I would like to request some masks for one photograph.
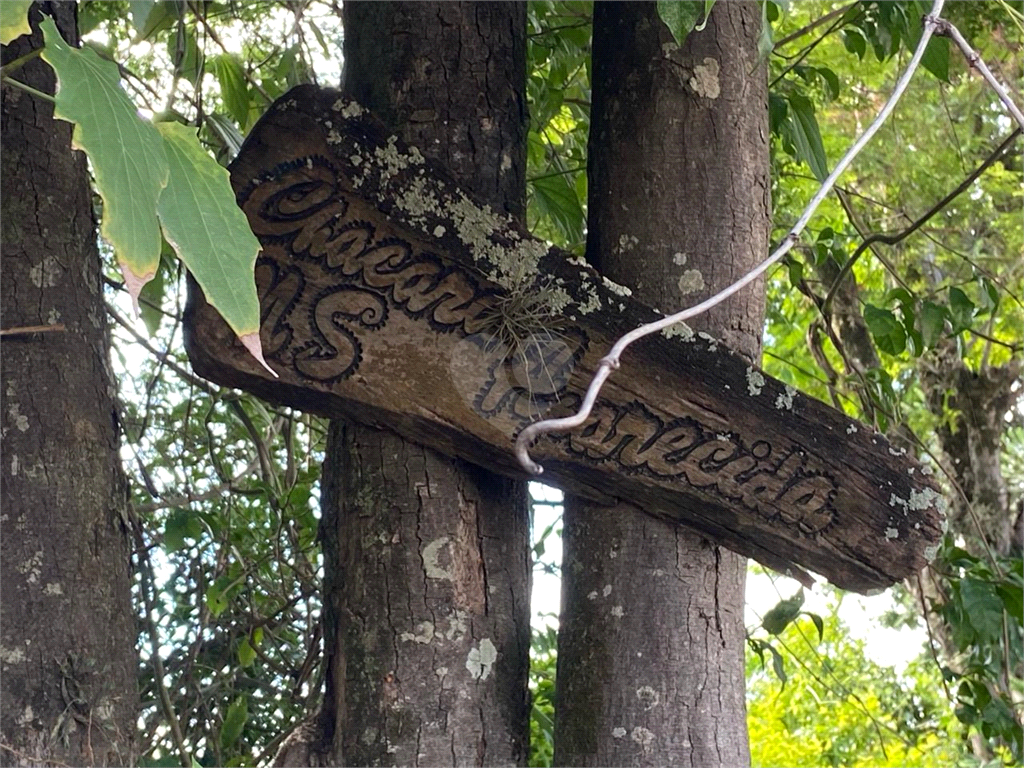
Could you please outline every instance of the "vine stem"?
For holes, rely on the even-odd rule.
[[[5,74],[2,78],[2,82],[22,90],[38,98],[55,105],[55,98],[51,95],[43,92],[17,80]]]
[[[633,342],[703,313],[735,294],[756,280],[790,251],[809,222],[818,206],[831,191],[838,179],[889,117],[908,86],[922,59],[928,42],[942,21],[939,16],[946,0],[933,0],[931,11],[924,17],[922,34],[911,60],[896,83],[890,96],[874,120],[846,152],[806,206],[802,214],[773,253],[748,273],[718,293],[698,304],[637,328],[621,337],[601,360],[588,388],[580,408],[575,415],[562,418],[541,420],[525,427],[518,436],[514,449],[516,457],[523,469],[533,475],[542,475],[543,467],[532,460],[529,453],[529,446],[542,435],[554,432],[564,432],[582,425],[588,417],[605,382],[614,370],[619,369],[621,355]]]
[[[1012,99],[1006,89],[996,78],[979,54],[974,50],[955,25],[946,19],[934,18],[935,35],[948,37],[958,46],[971,67],[977,70],[996,93],[1008,111],[1020,126],[1024,130],[1024,114]]]

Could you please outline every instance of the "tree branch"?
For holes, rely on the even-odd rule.
[[[857,260],[875,243],[894,245],[909,237],[973,184],[989,167],[999,160],[1006,151],[1022,133],[1021,128],[1017,128],[969,175],[953,190],[936,203],[927,211],[903,230],[894,234],[875,233],[864,239],[851,256],[843,265],[839,273],[829,289],[822,303],[823,314],[828,311],[839,287],[848,276]]]
[[[928,17],[935,26],[935,35],[949,37],[962,51],[970,66],[978,71],[994,91],[1021,128],[1024,129],[1024,114],[1010,97],[1007,91],[996,78],[980,56],[970,45],[960,32],[957,27],[947,20],[939,18],[933,13]]]

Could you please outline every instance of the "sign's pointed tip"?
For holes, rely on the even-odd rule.
[[[260,337],[258,332],[251,332],[249,333],[240,335],[239,339],[243,345],[252,356],[275,378],[279,378],[279,376],[267,363],[264,358],[261,345]]]

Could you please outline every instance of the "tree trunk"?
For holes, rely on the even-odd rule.
[[[467,765],[524,764],[528,750],[529,546],[526,486],[409,443],[389,433],[345,422],[331,423],[324,467],[322,532],[325,566],[325,630],[328,677],[321,727],[337,760],[360,765]],[[518,3],[345,3],[345,90],[426,155],[444,162],[459,180],[497,210],[522,215],[525,202],[525,7]]]
[[[588,260],[611,279],[629,286],[641,300],[666,312],[694,304],[738,278],[767,255],[770,209],[766,75],[755,54],[761,16],[755,3],[717,3],[705,30],[692,33],[678,50],[652,3],[598,3],[594,8],[593,95],[589,149]],[[566,501],[564,525],[563,607],[558,656],[555,761],[558,765],[663,765],[738,766],[750,763],[745,718],[743,605],[746,560],[687,531],[650,519],[631,506],[604,507],[572,497]],[[700,318],[695,327],[720,338],[753,361],[759,358],[764,289],[757,283]]]
[[[126,529],[127,487],[121,466],[100,265],[85,156],[70,149],[72,125],[53,120],[53,105],[5,84],[2,90],[2,229],[3,267],[0,285],[0,326],[7,332],[2,343],[2,544],[0,548],[0,665],[4,682],[0,696],[0,765],[133,765],[138,696],[135,620],[131,600],[130,544]],[[15,78],[45,93],[54,93],[55,78],[50,67],[37,57],[12,73]],[[4,64],[42,46],[38,6],[32,6],[33,33],[3,49]],[[66,39],[77,40],[74,3],[44,4]],[[17,332],[20,327],[63,325],[62,331]]]

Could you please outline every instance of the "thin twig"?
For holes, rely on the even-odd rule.
[[[61,323],[47,325],[39,325],[0,329],[0,336],[10,336],[59,331],[66,331],[65,325]]]
[[[1005,88],[996,78],[980,56],[970,45],[955,25],[945,19],[938,18],[934,10],[926,20],[934,24],[935,34],[948,37],[961,49],[970,66],[977,70],[995,92],[1021,128],[1024,129],[1024,114],[1011,98]]]
[[[7,76],[11,73],[38,56],[43,52],[43,47],[35,49],[24,55],[15,59],[0,67],[0,75]]]
[[[538,438],[545,433],[566,431],[581,425],[587,419],[603,385],[612,372],[620,367],[620,357],[624,350],[635,341],[703,313],[725,300],[756,280],[793,247],[819,205],[825,199],[840,176],[888,118],[906,89],[924,54],[926,46],[935,28],[935,19],[946,0],[934,0],[931,13],[924,21],[922,34],[917,47],[906,69],[897,82],[889,98],[872,123],[847,151],[810,201],[800,217],[778,247],[766,260],[734,283],[708,299],[694,306],[639,327],[621,337],[599,364],[586,393],[579,411],[573,416],[536,422],[523,429],[515,443],[515,454],[521,466],[530,474],[539,475],[544,469],[531,459],[528,448]]]
[[[837,16],[844,14],[849,10],[857,5],[857,1],[833,10],[811,22],[803,27],[777,41],[773,46],[773,51],[777,51],[789,43],[809,33],[818,27],[829,22]]]
[[[157,358],[164,361],[167,367],[180,377],[208,394],[214,394],[217,390],[208,383],[192,374],[170,358],[170,350],[160,351],[153,346],[134,329],[131,324],[118,313],[108,302],[106,308],[108,313],[116,323],[124,328],[135,340],[139,344]]]
[[[24,91],[34,96],[55,105],[55,99],[52,95],[45,93],[4,74],[0,80],[2,82]]]

